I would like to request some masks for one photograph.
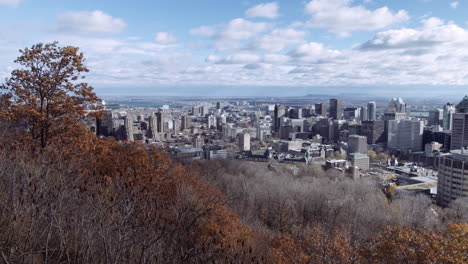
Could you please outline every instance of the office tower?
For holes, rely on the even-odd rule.
[[[344,118],[350,120],[358,120],[360,119],[361,109],[362,108],[350,107],[344,109],[343,114]]]
[[[368,121],[369,119],[369,114],[368,107],[366,106],[364,106],[360,108],[360,120],[363,121]]]
[[[343,117],[343,104],[342,99],[338,99],[334,98],[332,99],[330,99],[330,117],[336,120],[341,120]]]
[[[271,137],[271,127],[266,125],[260,125],[260,123],[257,127],[257,139],[261,141],[265,141],[267,139]]]
[[[358,170],[362,170],[365,171],[369,170],[370,166],[370,160],[367,154],[357,153],[352,153],[348,154],[348,160],[351,162],[352,166],[352,167],[356,168],[356,166]]]
[[[454,114],[456,110],[454,105],[450,103],[448,103],[444,106],[443,111],[443,129],[446,130],[452,130],[452,122],[453,114]]]
[[[367,108],[368,110],[368,119],[369,121],[373,121],[376,120],[376,102],[374,101],[370,101],[368,104]]]
[[[125,119],[124,128],[125,126],[126,140],[128,141],[132,141],[134,140],[133,133],[134,135],[133,126],[133,118],[127,115]]]
[[[158,133],[162,133],[166,132],[165,129],[165,114],[161,112],[157,112],[159,113],[156,113],[157,121],[157,129]]]
[[[158,120],[157,116],[153,113],[149,118],[149,129],[150,133],[149,137],[154,138],[156,138],[157,133],[158,135],[157,123],[158,125]]]
[[[241,151],[250,151],[250,134],[247,132],[245,132],[239,135],[239,147]]]
[[[217,102],[216,105],[216,109],[219,110],[221,109],[221,102]]]
[[[462,100],[456,107],[456,113],[468,113],[468,96],[465,96]]]
[[[406,109],[406,105],[402,99],[403,98],[392,98],[392,100],[390,101],[384,114],[383,120],[387,121],[390,120],[399,120],[406,119],[407,117]]]
[[[443,109],[436,108],[438,109],[431,110],[429,113],[428,121],[428,125],[431,126],[443,125]]]
[[[201,114],[200,110],[201,110],[199,106],[195,106],[193,107],[192,108],[192,115],[196,117],[200,116]]]
[[[226,124],[226,116],[223,114],[217,117],[217,129],[221,131],[222,129],[222,125],[225,124]]]
[[[192,127],[192,117],[188,116],[182,116],[182,120],[181,125],[182,130],[189,129]]]
[[[452,119],[452,132],[451,145],[450,149],[453,150],[461,149],[463,147],[468,147],[468,113],[454,113]]]
[[[348,137],[348,153],[358,153],[367,154],[368,150],[367,143],[367,136],[351,135]]]
[[[208,129],[213,128],[211,127],[216,128],[217,126],[216,117],[212,115],[211,114],[208,118]]]
[[[388,137],[387,144],[388,148],[398,150],[406,149],[410,149],[414,151],[421,151],[423,147],[423,136],[424,122],[417,120],[388,120]]]
[[[204,116],[203,117],[209,114],[209,107],[207,105],[203,105],[201,106],[200,107],[200,111],[199,109],[200,115],[200,116]]]
[[[332,139],[336,142],[340,141],[339,140],[341,130],[342,131],[346,129],[347,121],[343,120],[333,120],[333,135]]]
[[[113,131],[113,115],[111,110],[106,110],[101,113],[103,113],[102,117],[97,119],[97,134],[99,135],[106,136],[106,137],[111,135]]]
[[[173,130],[176,134],[177,133],[181,131],[181,120],[177,119],[173,120]]]
[[[437,204],[444,207],[448,206],[451,201],[460,198],[464,198],[468,197],[468,152],[462,148],[457,150],[452,150],[451,155],[443,156],[439,159],[437,193]]]
[[[198,148],[202,148],[204,145],[204,138],[202,136],[198,135],[196,135],[195,137],[194,135],[193,142],[193,147]]]
[[[280,125],[280,118],[286,115],[286,110],[284,106],[279,105],[275,105],[274,114],[274,118],[273,122],[274,126],[274,131],[277,132],[279,131]]]
[[[367,142],[368,144],[372,144],[381,143],[385,141],[384,134],[385,130],[385,126],[384,121],[380,120],[376,120],[372,121],[363,121],[361,124],[361,135],[366,136],[367,138]]]
[[[315,104],[315,113],[318,115],[327,116],[327,104],[321,103],[317,104]]]

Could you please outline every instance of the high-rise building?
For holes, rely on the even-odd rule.
[[[315,104],[315,113],[318,115],[327,116],[327,104],[323,103],[318,103],[320,104]]]
[[[221,102],[217,102],[216,104],[216,108],[217,110],[221,109]]]
[[[417,120],[388,120],[388,137],[387,144],[388,148],[393,149],[399,150],[406,149],[410,149],[414,151],[422,151],[423,147],[423,136],[424,122]]]
[[[431,110],[429,113],[428,121],[428,125],[431,126],[443,125],[443,109],[436,108],[438,109]]]
[[[158,133],[162,133],[166,132],[165,129],[165,114],[162,112],[158,112],[156,113],[157,121],[157,129]]]
[[[453,114],[454,114],[456,110],[454,105],[450,103],[448,103],[444,106],[443,111],[443,129],[446,130],[452,130],[452,122]]]
[[[97,134],[99,135],[106,136],[106,137],[111,135],[113,131],[113,115],[111,110],[104,110],[103,113],[102,117],[97,119]]]
[[[369,119],[369,114],[368,107],[366,106],[364,106],[360,108],[360,120],[363,121],[368,121]]]
[[[277,132],[279,131],[280,125],[280,119],[286,114],[286,110],[284,106],[279,105],[275,105],[274,114],[274,118],[273,122],[274,126],[274,131]]]
[[[157,129],[158,120],[157,116],[153,113],[149,118],[149,130],[150,132],[148,136],[151,138],[156,138],[156,136],[158,133],[158,127]]]
[[[216,128],[217,126],[217,121],[215,116],[211,115],[208,118],[208,127],[209,129],[213,127]]]
[[[368,104],[367,108],[368,110],[368,119],[369,121],[373,121],[376,120],[376,102],[374,101],[370,101]]]
[[[332,99],[330,99],[330,117],[336,120],[341,120],[343,117],[343,103],[342,99],[338,99],[334,98]]]
[[[182,116],[181,128],[182,130],[189,129],[192,127],[192,117],[188,116]]]
[[[468,113],[468,95],[466,95],[462,100],[456,107],[456,113]]]
[[[350,161],[352,166],[355,168],[357,167],[358,170],[366,171],[369,170],[370,166],[370,160],[367,154],[357,153],[350,153],[348,156],[348,160]]]
[[[374,120],[372,121],[363,121],[361,124],[360,130],[361,134],[362,135],[367,137],[367,142],[368,144],[372,144],[381,143],[385,141],[384,133],[385,131],[385,126],[384,121],[380,120]]]
[[[201,116],[201,111],[199,110],[201,110],[199,106],[193,106],[192,109],[192,115],[196,117]]]
[[[348,153],[358,153],[367,154],[368,150],[367,145],[367,136],[351,135],[348,137]]]
[[[352,120],[360,120],[361,118],[361,108],[359,107],[348,107],[350,108],[345,108],[343,112],[343,116],[345,119]]]
[[[250,151],[250,134],[247,132],[245,132],[239,135],[239,147],[241,151]]]
[[[407,119],[406,106],[402,98],[392,98],[387,107],[387,108],[384,113],[383,120],[387,121],[390,120],[398,120]]]
[[[453,150],[461,149],[463,147],[468,147],[468,113],[454,113],[452,119],[452,130],[451,145],[450,149]]]
[[[204,145],[204,138],[202,136],[198,135],[196,135],[195,137],[194,135],[193,142],[193,147],[198,148],[202,148]]]
[[[439,158],[437,191],[437,203],[441,206],[447,207],[451,201],[460,198],[464,198],[468,197],[468,151],[464,149],[460,149],[456,150],[452,150],[450,155]]]
[[[127,115],[125,119],[124,128],[125,126],[126,140],[128,141],[132,141],[134,140],[133,133],[134,135],[133,126],[133,118],[128,115]]]

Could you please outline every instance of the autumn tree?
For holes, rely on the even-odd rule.
[[[93,91],[93,87],[81,81],[84,77],[82,74],[89,71],[84,64],[85,60],[83,54],[79,52],[79,48],[70,46],[62,47],[58,46],[58,42],[44,44],[40,43],[20,51],[20,56],[14,61],[21,66],[12,72],[10,77],[0,88],[3,92],[2,99],[4,105],[0,111],[0,117],[12,123],[25,129],[28,133],[27,138],[33,141],[34,146],[43,149],[55,138],[75,131],[80,121],[86,114],[86,106],[94,104],[100,100]]]

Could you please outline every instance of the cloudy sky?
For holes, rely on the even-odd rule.
[[[61,45],[79,46],[85,54],[90,72],[87,79],[100,95],[297,95],[312,93],[350,93],[434,95],[447,93],[466,94],[468,90],[468,1],[424,0],[289,0],[270,2],[247,0],[177,0],[165,1],[135,0],[131,1],[105,0],[56,1],[52,0],[0,0],[0,77],[3,81],[15,67],[13,61],[18,55],[18,49],[40,42],[59,41]]]

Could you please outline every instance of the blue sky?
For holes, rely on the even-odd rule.
[[[463,1],[427,0],[399,1],[370,0],[248,1],[181,0],[163,1],[109,1],[0,0],[0,78],[6,78],[15,66],[13,62],[20,49],[38,42],[49,42],[57,40],[63,45],[79,46],[85,54],[90,72],[87,79],[100,95],[255,95],[298,95],[312,93],[327,93],[366,92],[370,94],[391,93],[435,96],[440,93],[466,94],[468,81],[468,3]]]

